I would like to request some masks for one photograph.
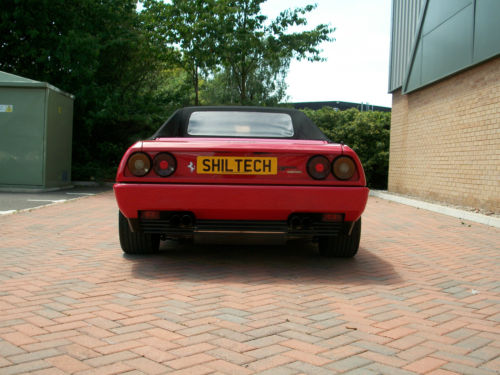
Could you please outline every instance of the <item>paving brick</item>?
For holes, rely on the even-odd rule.
[[[346,373],[353,375],[410,375],[495,374],[499,367],[500,333],[498,307],[500,288],[498,281],[499,230],[479,225],[464,226],[454,219],[370,197],[365,215],[360,252],[354,260],[326,259],[317,256],[313,245],[270,247],[231,245],[227,247],[163,244],[159,256],[123,257],[117,239],[116,206],[113,195],[109,193],[38,210],[0,217],[0,252],[3,261],[0,268],[0,373],[52,375],[77,371],[77,375],[156,373],[206,375],[260,373],[272,375]],[[481,292],[471,295],[471,288]]]
[[[241,365],[255,360],[255,358],[251,356],[244,354],[239,353],[225,348],[218,348],[210,350],[205,353],[214,357],[214,358],[218,358],[234,364]]]
[[[58,350],[54,349],[44,349],[46,350],[35,351],[23,354],[8,357],[11,363],[19,364],[17,363],[32,362],[38,360],[47,358],[57,356],[61,354]]]
[[[443,369],[458,373],[462,375],[497,375],[499,371],[495,370],[485,369],[474,367],[472,367],[460,364],[454,363],[449,363],[444,365],[443,364]]]
[[[210,341],[215,339],[219,337],[214,334],[208,333],[205,333],[201,334],[187,337],[183,337],[182,339],[175,340],[175,344],[179,346],[188,346],[196,344],[210,342]]]
[[[476,350],[490,343],[491,341],[490,339],[482,338],[484,337],[474,336],[461,341],[456,344],[456,346],[464,348],[471,351]]]
[[[278,354],[277,355],[265,356],[267,357],[248,363],[247,368],[255,372],[259,372],[278,367],[295,361],[295,359],[282,355]]]
[[[360,354],[357,356],[365,358],[373,362],[375,362],[399,368],[403,367],[407,362],[395,356],[389,356],[378,353],[370,352],[367,351]]]
[[[143,375],[143,372],[134,373],[134,371],[130,371],[131,367],[123,363],[119,362],[118,363],[108,364],[110,365],[99,366],[98,368],[94,368],[87,370],[77,372],[75,375],[113,375],[117,374],[124,375],[126,374],[131,375]]]
[[[168,370],[168,368],[158,363],[147,358],[137,358],[129,360],[122,362],[126,365],[136,369],[147,374],[151,374],[154,375],[164,373]]]
[[[401,350],[406,350],[411,348],[425,341],[425,339],[421,337],[412,335],[404,337],[403,337],[387,343],[387,345],[393,348]]]
[[[443,360],[433,357],[425,357],[409,364],[403,368],[418,373],[425,373],[437,369],[441,367],[447,363],[447,361]]]
[[[1,368],[2,375],[8,375],[27,374],[42,369],[46,369],[52,366],[44,360],[38,360],[36,361],[23,363],[5,367]]]
[[[95,346],[94,350],[102,354],[107,354],[116,353],[124,351],[138,347],[143,345],[142,343],[138,341],[130,340],[131,341],[126,341],[115,344],[108,345],[96,347]]]
[[[398,353],[397,356],[408,361],[415,361],[424,357],[437,351],[437,349],[431,348],[430,348],[426,346],[417,345],[419,346],[414,346]]]
[[[432,352],[432,357],[444,360],[444,361],[449,362],[466,365],[466,366],[477,367],[485,361],[466,355],[462,355],[454,353],[450,353],[445,351],[438,351],[433,353]]]
[[[174,369],[181,369],[192,366],[200,364],[205,364],[209,362],[214,360],[215,358],[206,354],[202,353],[192,355],[183,357],[165,362],[164,364]]]
[[[214,374],[214,370],[208,367],[200,365],[196,365],[188,368],[174,371],[169,371],[168,374],[171,375],[201,375]]]
[[[62,347],[61,346],[72,344],[70,343],[72,342],[67,339],[57,339],[53,340],[50,340],[32,344],[23,345],[22,348],[23,349],[27,352],[31,352],[38,351],[46,349]]]
[[[89,368],[89,366],[83,362],[79,360],[73,358],[67,355],[58,356],[49,358],[48,357],[45,361],[49,363],[53,366],[59,369],[68,373],[73,373],[85,370]]]
[[[170,360],[177,358],[175,356],[167,352],[163,351],[151,346],[142,346],[131,349],[131,351],[156,362],[161,363]]]
[[[215,346],[211,344],[207,343],[200,343],[198,344],[197,344],[186,346],[172,350],[171,349],[169,353],[170,353],[176,357],[184,357],[200,353],[206,352],[210,350],[215,348]]]
[[[468,356],[473,358],[477,358],[484,361],[489,361],[495,358],[499,355],[499,351],[500,352],[498,347],[495,348],[491,346],[487,346],[476,350],[468,354]]]
[[[490,370],[498,372],[500,371],[500,357],[496,357],[496,358],[490,361],[486,362],[480,366],[483,369]]]
[[[255,375],[298,375],[299,373],[300,372],[296,369],[291,368],[284,366],[281,366],[255,373]]]
[[[428,375],[461,375],[458,373],[449,371],[441,369],[437,369],[437,370],[432,371],[427,374]]]
[[[252,330],[245,332],[245,334],[250,335],[257,338],[267,337],[268,336],[280,334],[282,332],[287,330],[287,329],[278,325],[273,325],[275,326],[270,326]]]
[[[88,335],[80,335],[78,336],[70,337],[69,340],[85,347],[89,348],[93,348],[106,345],[106,342]]]
[[[287,340],[279,343],[281,344],[279,345],[283,346],[302,351],[315,354],[326,351],[328,349],[326,348],[321,346],[309,344],[310,343],[300,341],[298,340]]]
[[[254,358],[261,359],[288,351],[291,348],[284,347],[280,345],[268,345],[270,346],[260,347],[262,348],[246,351],[245,350],[245,354],[253,357]]]
[[[20,346],[33,343],[40,341],[38,340],[20,332],[13,332],[11,333],[6,333],[1,335],[1,338],[5,340],[16,346]]]
[[[299,362],[301,361],[296,361],[286,365],[286,367],[300,371],[300,374],[304,374],[325,375],[331,375],[332,371],[331,370],[324,367],[315,366],[309,363]]]
[[[85,347],[78,344],[72,344],[63,346],[57,348],[60,352],[65,353],[79,360],[83,360],[93,358],[100,356],[100,353],[97,352]]]
[[[174,348],[179,347],[179,345],[171,342],[172,341],[165,340],[155,337],[147,337],[137,340],[147,346],[151,346],[152,347],[162,351],[166,351],[171,349]]]
[[[394,367],[386,365],[379,363],[374,362],[366,366],[367,369],[372,370],[377,372],[377,374],[390,375],[419,375],[419,374],[412,371],[407,370]]]
[[[412,334],[412,333],[416,332],[416,330],[405,327],[398,327],[381,333],[382,336],[385,336],[397,340],[395,339],[405,338]]]
[[[318,342],[323,341],[323,338],[315,335],[303,333],[303,332],[291,330],[287,330],[279,333],[279,335],[285,338],[299,340],[297,341],[302,341],[313,344]]]
[[[19,324],[21,325],[16,325],[12,327],[14,329],[28,336],[35,336],[47,333],[49,332],[43,329],[42,329],[35,325],[31,324]]]
[[[0,356],[5,357],[18,354],[25,353],[25,350],[11,343],[6,341],[0,340]]]
[[[109,331],[108,330],[93,326],[88,326],[90,327],[85,327],[81,328],[78,330],[80,334],[84,333],[87,334],[92,337],[101,339],[102,338],[113,336],[113,335],[114,334]]]
[[[177,331],[177,333],[183,336],[192,336],[201,334],[216,330],[220,327],[210,324],[202,324],[204,325],[200,325],[185,329]]]
[[[63,371],[53,367],[45,369],[35,371],[30,373],[30,375],[67,375],[67,373]]]
[[[141,330],[137,331],[131,332],[128,333],[118,334],[104,339],[107,343],[112,344],[117,344],[132,341],[136,341],[142,338],[144,338],[148,336],[148,335],[147,331]]]
[[[361,353],[366,351],[366,349],[361,348],[350,345],[343,345],[345,346],[340,346],[336,348],[322,353],[322,356],[329,358],[336,361],[339,360]]]
[[[0,357],[0,368],[3,367],[5,367],[9,365],[12,365],[12,362],[2,357]]]
[[[219,347],[230,349],[237,352],[242,353],[251,351],[255,349],[255,347],[251,345],[245,344],[247,343],[242,343],[224,338],[219,338],[214,340],[210,341],[210,343]]]
[[[378,353],[385,355],[394,355],[398,352],[397,351],[391,348],[376,343],[363,341],[361,342],[357,342],[352,345],[356,346],[366,350]]]
[[[85,363],[93,367],[99,367],[104,366],[118,362],[121,362],[130,359],[138,357],[138,355],[129,351],[122,351],[122,352],[105,355],[98,357],[86,360]]]
[[[245,375],[250,374],[253,372],[252,371],[244,367],[237,365],[231,363],[223,360],[217,360],[206,363],[206,366],[222,373],[232,375]]]
[[[354,355],[349,357],[332,363],[326,366],[330,369],[337,371],[343,372],[359,368],[367,365],[373,362],[369,359],[365,358],[358,355]]]
[[[266,347],[286,341],[287,339],[281,336],[277,335],[271,335],[269,336],[252,340],[248,340],[244,342],[245,344],[250,345],[254,347],[261,348]]]
[[[313,354],[300,351],[296,350],[289,350],[291,351],[284,352],[283,355],[303,362],[309,363],[316,366],[322,366],[332,361],[330,359]]]

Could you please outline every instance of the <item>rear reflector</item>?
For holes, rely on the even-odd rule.
[[[157,174],[162,177],[167,177],[171,175],[175,172],[176,168],[176,159],[171,154],[167,153],[160,153],[155,156],[153,163],[153,168],[156,173]]]
[[[316,155],[309,159],[307,166],[307,170],[310,176],[314,179],[320,180],[324,179],[328,176],[330,168],[330,164],[329,160],[325,157],[320,155]]]
[[[322,215],[322,221],[325,222],[339,222],[343,221],[343,214],[329,213]]]
[[[155,220],[160,219],[160,211],[141,211],[140,214],[140,218],[142,219],[151,220]]]

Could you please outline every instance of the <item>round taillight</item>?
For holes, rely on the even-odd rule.
[[[150,171],[151,167],[151,161],[148,155],[142,152],[138,152],[131,155],[128,160],[127,165],[128,169],[134,176],[141,177],[146,175]]]
[[[328,176],[330,168],[330,164],[329,160],[325,157],[320,155],[318,155],[309,159],[307,166],[307,170],[310,176],[314,179],[320,180],[324,179]]]
[[[335,177],[340,180],[349,180],[354,175],[355,169],[355,164],[353,160],[349,157],[345,156],[340,156],[333,161],[332,167],[332,171]]]
[[[176,160],[171,154],[167,153],[160,153],[155,156],[153,163],[153,169],[159,176],[163,177],[167,177],[171,175],[175,172],[176,168]]]

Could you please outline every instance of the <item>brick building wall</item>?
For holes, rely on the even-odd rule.
[[[395,192],[466,206],[484,209],[500,213],[500,58],[496,58],[444,80],[405,95],[399,90],[393,93],[388,191]]]

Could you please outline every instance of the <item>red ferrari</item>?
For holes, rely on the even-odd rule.
[[[119,166],[114,189],[119,209],[119,234],[121,247],[125,253],[146,253],[158,251],[160,240],[208,238],[215,236],[230,238],[234,235],[264,238],[305,239],[317,242],[321,254],[327,256],[352,257],[357,253],[361,234],[361,218],[368,196],[364,172],[357,154],[346,145],[331,142],[304,113],[293,109],[249,107],[192,107],[177,110],[150,139],[137,142],[126,151]]]

